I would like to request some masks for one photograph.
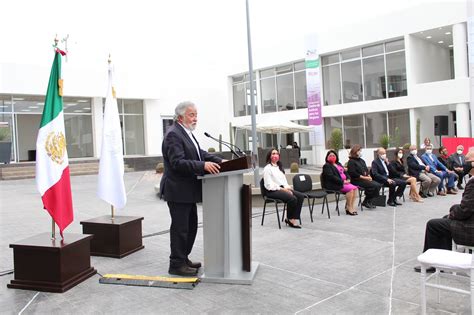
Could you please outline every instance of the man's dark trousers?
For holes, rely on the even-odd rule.
[[[425,237],[425,242],[423,252],[431,248],[450,250],[452,249],[452,237],[450,225],[450,219],[446,218],[438,218],[429,220],[426,226]]]
[[[170,230],[170,245],[171,249],[170,262],[170,268],[178,268],[186,265],[186,260],[191,252],[196,237],[198,220],[196,203],[186,203],[168,202],[172,222]]]

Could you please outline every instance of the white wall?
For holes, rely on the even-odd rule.
[[[414,84],[445,80],[451,79],[451,71],[449,50],[412,35],[405,37],[409,42],[410,51],[410,62],[411,68],[410,73],[412,76],[410,79]]]
[[[419,117],[421,122],[420,127],[420,145],[426,137],[430,137],[431,141],[435,148],[440,147],[439,136],[434,136],[434,116],[450,116],[449,110],[449,106],[438,106],[434,107],[427,107],[415,109]],[[451,134],[448,136],[454,136],[451,129]]]

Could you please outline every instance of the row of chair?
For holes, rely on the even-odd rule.
[[[325,209],[327,210],[328,218],[330,218],[330,214],[327,196],[334,193],[336,202],[336,210],[339,216],[340,215],[339,206],[339,201],[342,193],[340,191],[336,191],[325,189],[325,187],[321,177],[321,183],[322,189],[313,190],[313,186],[311,176],[304,174],[297,174],[292,178],[293,185],[293,189],[304,194],[305,200],[307,200],[311,221],[313,223],[313,212],[316,199],[322,199],[322,207],[321,214],[323,214]],[[268,197],[267,192],[268,192],[264,185],[263,177],[260,181],[260,186],[261,194],[264,200],[264,205],[263,209],[261,225],[263,225],[264,221],[267,203],[274,203],[276,211],[279,229],[281,228],[278,204],[283,204],[282,220],[283,222],[286,209],[286,204],[283,200]],[[363,189],[359,189],[359,199],[362,198]],[[359,204],[362,210],[362,205],[359,200]]]

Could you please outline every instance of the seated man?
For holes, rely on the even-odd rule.
[[[450,164],[452,170],[458,175],[458,180],[457,185],[458,189],[462,190],[463,188],[462,183],[463,179],[466,174],[463,170],[463,166],[465,162],[465,157],[463,153],[464,149],[463,145],[459,145],[458,144],[456,153],[453,153],[449,158],[449,166]]]
[[[447,192],[447,194],[456,194],[454,180],[455,182],[455,175],[453,171],[447,169],[438,159],[432,152],[432,146],[427,144],[426,148],[426,152],[421,157],[423,161],[429,168],[430,173],[434,174],[440,178],[440,182],[438,186],[438,195],[445,196]],[[444,179],[448,178],[447,190],[448,191],[444,192]]]
[[[429,220],[426,226],[424,247],[423,252],[431,248],[450,250],[452,249],[452,240],[459,245],[474,246],[474,179],[471,178],[465,188],[460,204],[455,204],[450,208],[449,215],[442,218]],[[474,165],[474,151],[472,148],[466,156],[467,163],[464,164],[465,171],[471,175],[474,175],[474,168],[471,166]],[[435,272],[434,268],[428,268],[427,272]],[[420,272],[421,268],[417,266],[414,271]]]
[[[432,197],[434,196],[434,192],[436,188],[440,183],[440,179],[436,176],[429,172],[429,166],[425,165],[421,159],[417,155],[417,149],[416,145],[412,145],[409,147],[410,153],[407,158],[408,174],[414,177],[421,182],[420,196],[423,198]]]
[[[386,155],[386,150],[383,148],[379,148],[377,151],[377,158],[373,160],[371,167],[371,173],[374,180],[383,185],[389,188],[389,194],[388,198],[387,205],[392,206],[402,205],[397,202],[396,197],[401,197],[403,194],[407,184],[404,180],[397,178],[390,179],[389,176],[388,165]]]

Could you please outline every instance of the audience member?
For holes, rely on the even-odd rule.
[[[394,207],[398,205],[402,205],[401,203],[397,202],[396,198],[402,196],[406,187],[407,182],[399,178],[390,178],[389,175],[388,164],[386,154],[386,150],[383,148],[379,148],[377,151],[377,158],[374,159],[371,166],[371,173],[374,180],[383,185],[389,188],[389,192],[387,204],[390,206]]]
[[[348,173],[344,169],[344,167],[340,164],[337,153],[333,150],[329,150],[327,153],[321,176],[321,182],[324,183],[324,189],[342,192],[346,197],[346,201],[345,210],[347,215],[356,215],[358,214],[354,207],[355,203],[358,193],[357,187],[351,184],[350,182]]]
[[[417,191],[416,184],[416,178],[406,174],[405,167],[403,161],[403,153],[404,155],[403,149],[397,148],[394,158],[388,166],[389,173],[389,177],[393,179],[403,179],[406,183],[410,185],[410,190],[409,195],[411,200],[415,202],[423,202],[423,200]]]
[[[431,145],[431,141],[430,138],[426,137],[424,140],[424,142],[420,145],[420,149],[426,149],[426,146]]]
[[[442,218],[432,219],[427,222],[425,233],[425,238],[423,252],[432,248],[450,250],[452,249],[452,241],[459,245],[474,246],[474,179],[471,178],[466,185],[460,204],[456,204],[451,207],[448,215]],[[474,150],[470,150],[466,156],[467,162],[474,162]],[[474,175],[474,169],[471,163],[466,164],[466,170],[470,175]],[[427,272],[435,272],[434,268],[429,268]],[[421,268],[417,266],[414,271],[420,272]]]
[[[456,151],[456,153],[453,153],[449,158],[451,169],[458,175],[457,188],[461,190],[463,189],[462,183],[464,178],[464,176],[468,173],[465,173],[463,169],[463,165],[465,164],[466,159],[463,153],[464,149],[463,145],[458,145]]]
[[[264,186],[268,190],[267,195],[268,197],[283,200],[287,205],[287,219],[284,220],[286,224],[293,228],[302,228],[297,223],[300,218],[301,209],[304,199],[304,195],[301,193],[292,189],[288,183],[280,159],[280,155],[277,149],[273,148],[268,153],[266,157],[266,165],[263,171]]]
[[[440,179],[435,175],[429,172],[430,168],[426,165],[423,162],[417,155],[417,150],[416,145],[412,145],[409,147],[410,153],[407,159],[408,174],[414,177],[421,182],[421,188],[420,195],[422,198],[433,197],[436,189],[440,182]]]
[[[447,194],[456,194],[454,180],[455,182],[455,175],[453,171],[449,170],[441,163],[439,161],[436,156],[432,152],[432,146],[427,144],[425,153],[421,157],[423,161],[429,168],[430,173],[435,175],[441,179],[438,185],[438,195],[444,196]],[[444,190],[444,185],[445,185],[444,181],[447,177],[448,180],[446,193]]]
[[[381,186],[380,184],[372,180],[365,162],[361,157],[362,156],[361,145],[356,144],[351,148],[348,164],[348,173],[351,179],[351,183],[355,185],[364,189],[366,197],[362,203],[363,206],[367,208],[376,208],[376,206],[372,203],[372,199],[378,196]]]

